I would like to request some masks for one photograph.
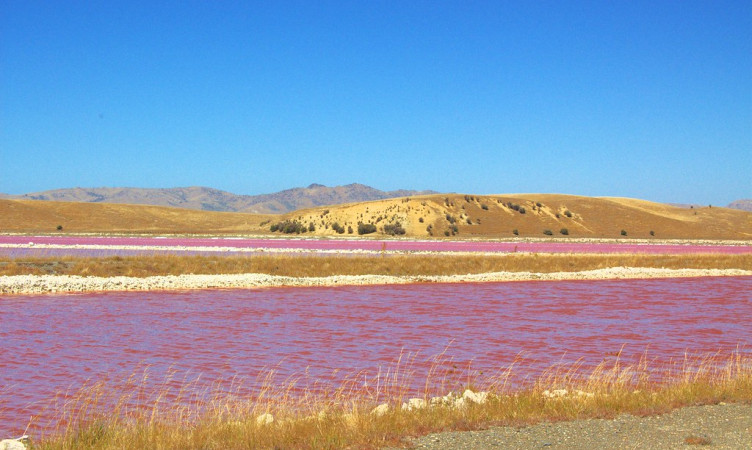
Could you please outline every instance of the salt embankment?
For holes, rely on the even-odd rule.
[[[617,267],[577,272],[534,273],[528,272],[502,272],[441,276],[400,276],[368,275],[313,277],[292,277],[261,274],[228,274],[212,275],[190,274],[174,276],[154,276],[141,278],[120,276],[110,277],[90,277],[59,275],[30,275],[0,276],[0,294],[26,294],[113,291],[143,291],[209,289],[242,289],[285,286],[294,287],[362,285],[425,283],[448,283],[526,281],[629,279],[720,276],[752,276],[752,271],[736,269],[673,269]]]

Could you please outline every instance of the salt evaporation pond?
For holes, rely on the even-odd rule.
[[[276,251],[353,252],[363,251],[367,252],[392,251],[417,252],[485,252],[500,253],[523,252],[550,253],[620,253],[665,254],[714,253],[733,254],[752,254],[752,245],[639,243],[617,242],[613,243],[593,242],[534,242],[411,240],[335,239],[289,238],[265,239],[237,238],[186,238],[164,237],[104,237],[82,236],[36,236],[0,235],[0,254],[9,253],[15,246],[42,245],[39,249],[28,250],[30,255],[56,256],[70,254],[81,255],[87,247],[95,257],[110,251],[107,247],[119,247],[122,254],[156,249],[160,251],[217,252],[232,253],[244,251],[272,250]]]
[[[43,406],[58,392],[81,386],[87,380],[124,377],[146,364],[156,384],[170,371],[201,375],[203,382],[229,382],[234,376],[250,380],[272,367],[283,381],[287,376],[308,374],[309,379],[335,383],[358,372],[365,379],[392,365],[400,355],[412,354],[415,389],[420,390],[433,357],[444,352],[443,362],[466,370],[493,372],[523,358],[514,370],[517,377],[534,376],[555,363],[581,360],[587,366],[597,364],[621,351],[624,362],[633,362],[646,351],[649,360],[681,359],[685,353],[748,351],[752,343],[752,277],[625,280],[398,285],[392,286],[257,289],[24,296],[0,297],[0,349],[2,353],[0,436],[22,433],[31,415],[44,415]]]

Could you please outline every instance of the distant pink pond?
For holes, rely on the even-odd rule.
[[[393,368],[401,354],[412,361],[413,381],[409,388],[419,392],[436,355],[443,354],[440,367],[489,374],[515,363],[515,378],[534,377],[555,363],[580,361],[589,368],[622,351],[622,360],[629,365],[645,354],[654,366],[690,354],[747,352],[752,345],[752,277],[674,279],[394,285],[377,286],[84,294],[0,297],[0,354],[3,360],[0,381],[0,436],[22,435],[31,415],[38,416],[38,423],[47,419],[44,407],[57,392],[78,388],[87,380],[122,379],[142,365],[148,365],[153,383],[160,383],[171,369],[181,374],[201,375],[203,385],[229,386],[233,378],[252,381],[266,370],[273,368],[282,384],[289,376],[304,376],[307,381],[335,384],[354,374],[367,385],[381,369]]]
[[[155,246],[178,249],[182,248],[277,249],[323,251],[376,251],[387,250],[392,251],[455,252],[496,252],[500,253],[521,252],[552,253],[639,253],[662,254],[714,253],[735,254],[752,253],[752,245],[645,244],[641,243],[519,242],[481,241],[438,241],[345,239],[246,239],[224,238],[174,238],[142,237],[80,237],[58,236],[0,236],[0,244],[26,244],[30,243],[52,245],[105,246],[136,246],[151,247]]]

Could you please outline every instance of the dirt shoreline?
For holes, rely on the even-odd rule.
[[[140,278],[120,276],[110,277],[91,277],[60,275],[26,275],[0,276],[0,294],[32,294],[98,292],[212,289],[241,289],[273,287],[349,286],[424,283],[464,283],[487,282],[579,280],[632,279],[738,276],[752,276],[752,271],[737,269],[671,269],[617,267],[577,272],[534,273],[530,272],[502,272],[440,276],[341,275],[322,277],[300,277],[278,276],[254,273],[246,274],[201,275],[197,274],[158,276]]]
[[[638,449],[677,449],[707,446],[718,449],[748,449],[752,443],[752,406],[741,403],[721,404],[714,405],[692,406],[677,409],[667,414],[643,417],[625,414],[612,419],[585,419],[561,422],[545,422],[527,427],[494,427],[486,430],[436,433],[413,439],[411,443],[415,449],[498,448],[533,449],[537,448],[560,449],[625,448]]]

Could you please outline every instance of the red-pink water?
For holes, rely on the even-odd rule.
[[[22,433],[30,415],[37,414],[56,392],[80,386],[87,379],[97,380],[108,374],[129,374],[141,364],[148,364],[154,381],[170,369],[202,375],[202,381],[227,380],[236,375],[253,379],[266,368],[276,367],[280,378],[307,373],[313,379],[335,383],[357,371],[374,376],[380,367],[391,367],[402,352],[417,354],[413,368],[417,384],[423,380],[431,358],[442,352],[458,366],[486,372],[508,366],[521,354],[526,357],[514,372],[519,376],[533,376],[555,363],[582,358],[585,365],[597,364],[624,347],[622,358],[630,362],[647,349],[649,357],[662,361],[683,356],[684,352],[731,352],[739,346],[749,349],[752,343],[752,277],[680,279],[533,282],[313,288],[284,288],[174,292],[23,296],[0,298],[0,351],[3,365],[0,381],[0,436]]]
[[[443,241],[378,240],[354,239],[261,239],[209,238],[164,238],[142,237],[83,237],[61,236],[0,236],[0,244],[27,244],[31,242],[38,244],[79,245],[151,246],[170,247],[209,247],[289,249],[318,250],[359,250],[380,251],[384,249],[395,251],[498,252],[578,253],[640,253],[663,254],[712,253],[739,254],[752,252],[752,246],[748,245],[657,244],[557,242]]]

